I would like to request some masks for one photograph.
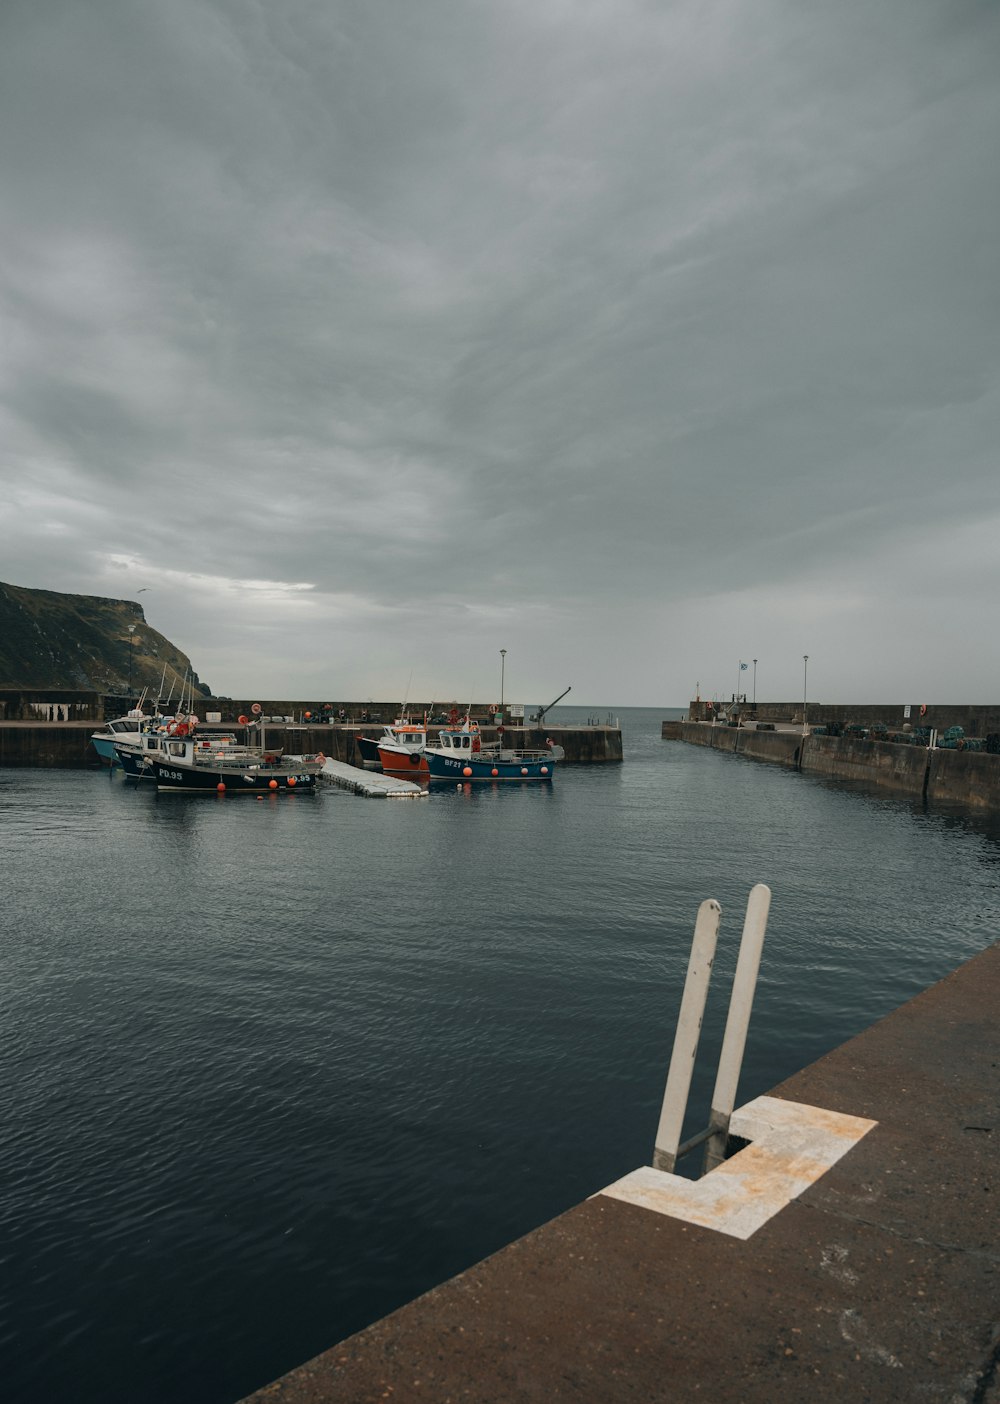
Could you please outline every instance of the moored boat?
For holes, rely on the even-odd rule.
[[[436,745],[426,745],[423,750],[431,780],[472,781],[552,781],[556,763],[564,754],[562,748],[551,744],[547,750],[524,750],[504,747],[502,729],[498,743],[484,744],[477,724],[466,717],[462,726],[441,728]]]
[[[428,740],[426,727],[422,724],[413,724],[400,720],[392,727],[386,727],[386,735],[378,741],[378,757],[384,773],[414,778],[429,774],[428,764],[423,752]]]
[[[315,789],[316,777],[325,763],[324,755],[288,756],[243,746],[204,747],[204,739],[189,736],[167,736],[161,752],[153,755],[151,761],[158,790],[225,794],[242,793],[309,792]]]
[[[118,740],[136,740],[151,720],[140,708],[133,708],[125,716],[108,721],[101,729],[92,733],[90,740],[102,764],[112,766],[117,763],[115,747]]]
[[[156,779],[153,761],[157,757],[166,758],[168,741],[190,733],[195,740],[196,756],[225,750],[229,755],[248,754],[247,747],[241,746],[234,734],[218,733],[208,736],[200,733],[195,739],[193,729],[190,724],[174,721],[167,725],[161,725],[141,731],[138,735],[118,738],[115,742],[116,759],[128,777],[139,779]]]
[[[380,765],[378,751],[380,738],[372,738],[356,732],[355,742],[363,763],[374,767]],[[385,726],[384,731],[388,734],[392,729]]]

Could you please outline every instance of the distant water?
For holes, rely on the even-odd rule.
[[[740,1095],[746,1101],[836,1046],[997,938],[1000,832],[997,827],[659,738],[662,710],[559,708],[551,720],[621,717],[624,765],[562,768],[551,788],[449,789],[414,802],[368,801],[336,791],[256,801],[148,794],[102,773],[0,770],[5,902],[0,1017],[0,1388],[6,1400],[115,1404],[227,1404],[649,1160],[696,909],[706,895],[722,901],[723,928],[689,1131],[703,1125],[747,890],[760,879],[774,888],[772,913]]]

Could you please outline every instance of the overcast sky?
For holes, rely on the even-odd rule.
[[[136,599],[217,691],[237,697],[492,698],[504,647],[506,701],[547,702],[569,684],[578,703],[665,706],[734,691],[741,661],[756,658],[759,699],[800,697],[807,653],[810,698],[829,701],[995,701],[999,690],[1000,5],[984,0],[3,0],[0,15],[0,425],[3,529],[0,580],[33,587]]]

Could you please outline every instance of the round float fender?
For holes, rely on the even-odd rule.
[[[421,757],[419,753],[411,752],[409,756],[409,761],[410,765],[416,767],[420,765]]]

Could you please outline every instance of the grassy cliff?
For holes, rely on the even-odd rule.
[[[190,661],[173,643],[148,625],[138,602],[23,588],[0,582],[0,687],[50,688],[81,688],[124,695],[130,676],[130,637],[132,689],[137,692],[145,685],[157,692],[166,665],[166,689],[192,671]],[[211,690],[193,674],[194,691],[206,695]]]

